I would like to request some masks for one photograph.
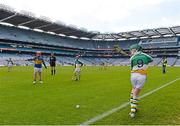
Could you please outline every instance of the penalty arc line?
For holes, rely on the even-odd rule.
[[[129,104],[129,102],[126,102],[122,104],[121,105],[110,110],[96,116],[95,117],[88,120],[80,124],[81,125],[89,125],[94,123],[97,122],[97,121],[102,119],[120,110],[128,106]],[[163,85],[155,89],[150,91],[139,97],[139,99],[141,99],[152,94],[165,87],[168,86],[173,83],[179,80],[180,80],[180,78],[176,78],[176,79],[167,83],[166,83]]]

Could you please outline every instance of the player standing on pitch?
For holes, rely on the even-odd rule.
[[[39,52],[36,52],[36,54],[35,58],[31,59],[28,59],[28,61],[34,61],[34,77],[33,84],[35,84],[37,79],[37,73],[39,76],[39,82],[42,84],[43,83],[42,78],[42,63],[46,69],[47,69],[46,65],[42,57],[41,52],[37,51]]]
[[[130,102],[131,109],[130,113],[129,113],[131,117],[135,117],[136,111],[137,113],[137,109],[138,97],[140,92],[143,87],[144,84],[146,80],[147,74],[148,64],[153,61],[152,57],[142,52],[142,47],[140,45],[136,44],[135,44],[130,47],[131,55],[130,61],[131,63],[131,80],[132,86]]]
[[[56,68],[55,70],[56,64],[56,58],[54,54],[55,53],[51,53],[51,55],[49,61],[51,68],[51,75],[55,75],[56,73]]]
[[[11,58],[8,59],[10,60],[6,60],[7,62],[8,72],[12,71],[12,68],[14,64]]]
[[[162,64],[162,71],[164,75],[166,72],[167,60],[164,56],[161,62]]]
[[[72,79],[76,81],[79,81],[80,79],[81,72],[81,68],[83,65],[83,63],[79,60],[80,56],[76,56],[75,62],[74,66],[75,64],[75,67],[74,74]]]

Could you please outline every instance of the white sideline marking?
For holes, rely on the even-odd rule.
[[[97,121],[103,119],[103,118],[108,116],[114,113],[114,112],[118,112],[117,111],[122,109],[128,106],[129,104],[129,102],[126,102],[121,105],[110,110],[96,116],[97,117],[92,118],[89,120],[80,124],[81,125],[89,125],[96,122]],[[178,78],[161,86],[149,92],[144,94],[145,95],[140,96],[139,99],[141,99],[152,94],[157,91],[175,82],[179,80],[180,80],[180,78]]]

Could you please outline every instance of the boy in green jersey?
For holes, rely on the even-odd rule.
[[[137,112],[137,108],[138,98],[140,92],[143,87],[146,80],[147,74],[148,64],[153,61],[152,57],[142,52],[142,47],[140,45],[136,44],[135,44],[130,47],[131,55],[130,61],[131,63],[131,82],[132,86],[131,95],[130,103],[131,109],[130,113],[129,113],[131,117],[135,117],[135,113]]]
[[[80,80],[81,68],[83,65],[83,63],[79,60],[80,56],[76,56],[75,63],[74,62],[75,67],[74,74],[72,79],[76,81],[79,81]]]

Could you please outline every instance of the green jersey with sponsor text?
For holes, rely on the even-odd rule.
[[[79,67],[83,66],[83,64],[80,60],[79,62],[79,59],[76,59],[75,62],[75,68],[81,68]]]

